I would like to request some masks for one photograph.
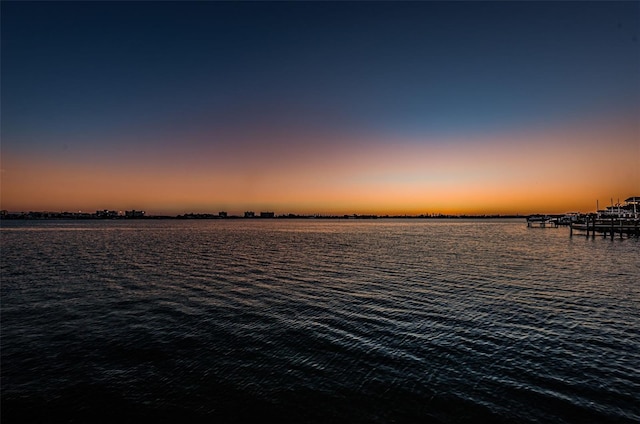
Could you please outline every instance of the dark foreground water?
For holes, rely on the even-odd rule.
[[[1,235],[1,422],[266,422],[399,422],[638,423],[640,419],[640,240],[570,238],[567,229],[527,229],[524,219],[499,221],[344,220],[96,221],[2,222]]]

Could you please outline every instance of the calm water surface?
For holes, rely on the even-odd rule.
[[[397,422],[640,423],[640,240],[570,238],[567,229],[529,229],[523,220],[312,220],[4,221],[1,230],[1,374],[2,422],[136,422],[143,421],[238,422],[274,420],[281,422]]]

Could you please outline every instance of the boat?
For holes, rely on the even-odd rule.
[[[631,219],[635,220],[640,219],[640,196],[632,196],[624,200],[624,205],[619,202],[614,205],[612,199],[611,206],[607,206],[604,210],[598,210],[597,215],[599,219],[622,219],[624,220]]]
[[[578,212],[567,212],[562,216],[556,219],[557,226],[558,225],[571,225],[572,223],[576,223],[580,222],[584,220],[584,214],[582,214]]]

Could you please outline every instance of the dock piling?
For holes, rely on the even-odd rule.
[[[611,219],[611,230],[610,228],[611,234],[610,236],[611,238],[612,241],[614,237],[614,220],[612,216]]]

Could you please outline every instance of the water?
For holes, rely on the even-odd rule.
[[[570,238],[567,229],[529,229],[523,220],[282,220],[4,221],[1,230],[1,385],[3,422],[256,422],[403,422],[636,423],[640,421],[640,240]]]

